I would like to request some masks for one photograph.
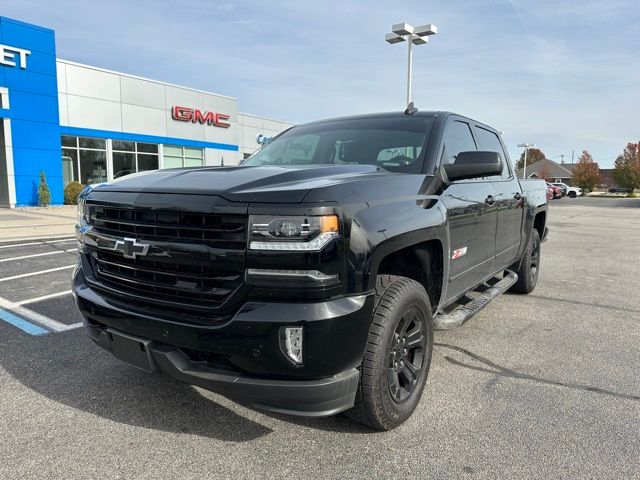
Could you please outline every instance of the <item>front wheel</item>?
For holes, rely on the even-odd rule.
[[[378,275],[376,285],[376,298],[373,318],[364,355],[359,384],[354,407],[345,413],[349,417],[378,430],[389,430],[395,428],[411,416],[419,402],[425,385],[432,355],[433,341],[432,316],[429,298],[423,286],[415,281],[404,277],[388,275]]]
[[[575,191],[570,191],[568,194],[569,197],[572,198],[576,198],[577,195]]]

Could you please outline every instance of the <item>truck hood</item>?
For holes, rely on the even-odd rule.
[[[310,167],[284,167],[268,166],[246,167],[215,167],[159,170],[134,174],[95,187],[96,191],[144,193],[171,193],[220,196],[230,201],[270,203],[300,203],[310,190],[320,188],[394,174],[375,166],[365,165],[346,165],[344,166]]]

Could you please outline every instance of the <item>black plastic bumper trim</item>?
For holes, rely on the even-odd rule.
[[[159,371],[175,379],[207,389],[241,402],[247,402],[257,408],[293,415],[313,417],[331,416],[353,406],[359,379],[359,371],[354,368],[326,378],[317,380],[275,380],[241,376],[228,372],[205,367],[191,361],[187,355],[175,347],[124,333],[110,328],[101,329],[84,320],[85,331],[94,342],[112,353],[118,358],[146,371]],[[126,337],[127,343],[113,347],[113,334]],[[144,355],[149,356],[146,365]],[[144,344],[144,351],[139,347]]]

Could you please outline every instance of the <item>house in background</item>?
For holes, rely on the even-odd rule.
[[[552,160],[546,158],[526,166],[526,178],[545,178],[550,182],[561,182],[570,185],[570,181],[572,176],[572,169],[576,164],[560,164]],[[518,178],[523,178],[523,169],[518,169],[516,172]]]
[[[561,182],[571,186],[571,180],[573,169],[577,164],[576,163],[568,164],[560,164],[549,159],[545,159],[526,166],[526,178],[541,178],[545,177],[548,182]],[[600,174],[601,178],[599,187],[607,189],[619,187],[613,177],[614,169],[608,168],[606,169],[600,169]],[[523,170],[519,168],[516,172],[517,178],[523,178]]]

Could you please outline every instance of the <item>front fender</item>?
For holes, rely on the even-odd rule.
[[[446,225],[446,211],[438,196],[426,196],[398,199],[388,202],[370,203],[352,214],[349,241],[347,284],[352,291],[367,291],[374,288],[377,272],[381,262],[389,254],[410,246],[436,239],[442,243],[444,259],[449,248],[449,241]],[[448,267],[445,261],[445,279]]]

